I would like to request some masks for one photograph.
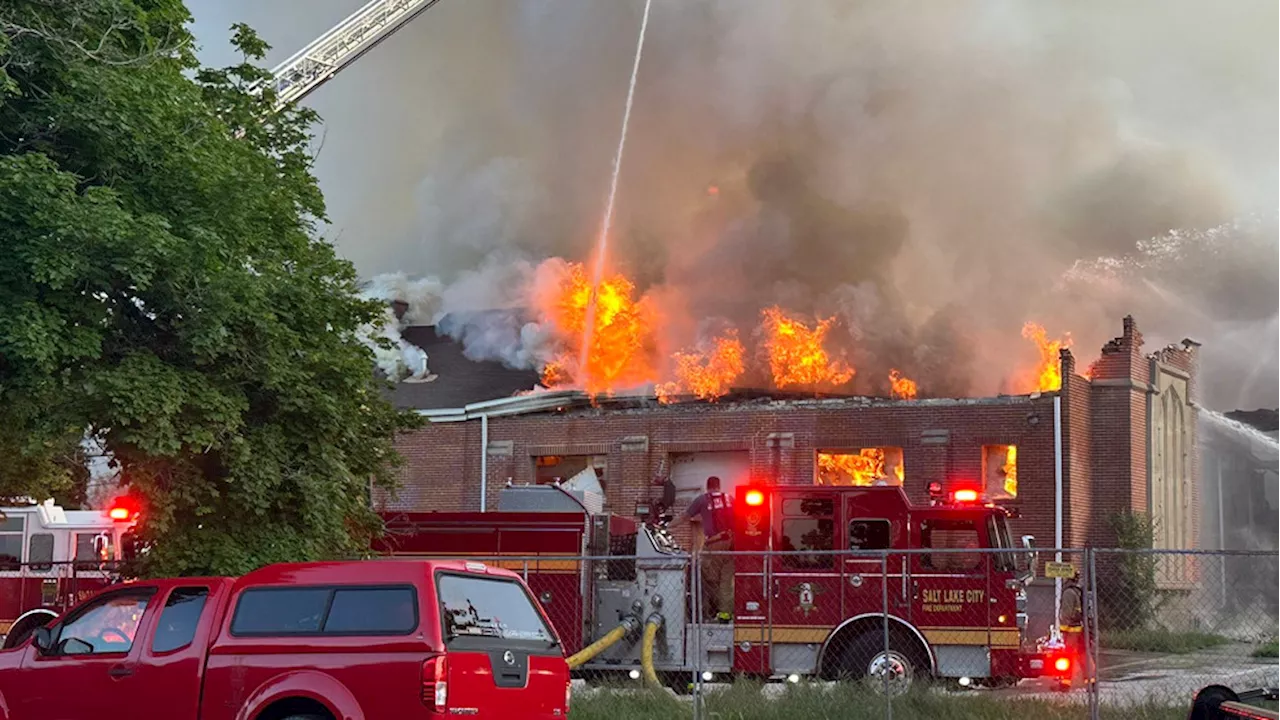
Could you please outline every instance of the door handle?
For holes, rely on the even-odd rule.
[[[108,672],[109,676],[113,678],[121,678],[129,676],[133,674],[133,668],[125,665],[117,665],[110,668]]]

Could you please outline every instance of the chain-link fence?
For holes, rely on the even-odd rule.
[[[997,551],[954,545],[948,549],[851,552],[721,553],[652,556],[471,558],[520,572],[561,637],[574,674],[574,718],[688,717],[692,718],[913,717],[1184,717],[1198,689],[1216,683],[1238,690],[1276,686],[1277,553],[1241,553],[1077,550]]]

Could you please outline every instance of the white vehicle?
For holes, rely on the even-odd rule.
[[[115,571],[122,557],[122,545],[127,541],[126,534],[136,525],[137,512],[120,502],[107,510],[68,511],[57,505],[51,499],[39,504],[0,508],[0,631],[4,636],[3,649],[21,643],[36,627],[44,625],[68,607],[118,579]]]

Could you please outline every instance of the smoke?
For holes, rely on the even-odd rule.
[[[1008,374],[1036,357],[1018,331],[1027,319],[1072,335],[1083,365],[1131,312],[1153,348],[1188,335],[1202,342],[1202,401],[1213,407],[1277,404],[1276,90],[1276,47],[1277,7],[1261,0],[1208,5],[1190,0],[1049,4],[1000,0],[766,3],[656,1],[653,8],[622,173],[610,264],[636,279],[666,313],[662,349],[694,345],[703,318],[722,318],[748,338],[762,307],[778,302],[797,312],[839,315],[842,348],[858,366],[857,389],[874,391],[891,366],[920,381],[922,394],[990,393],[1004,389]],[[434,315],[473,355],[534,367],[549,351],[546,330],[524,312],[546,259],[588,260],[598,232],[642,3],[477,0],[434,8],[316,96],[329,131],[318,169],[328,196],[343,204],[337,246],[370,276],[391,270],[439,278]],[[1226,227],[1215,252],[1147,264],[1152,237]],[[1124,273],[1081,282],[1087,265],[1102,257],[1129,266]],[[1230,223],[1261,211],[1258,231]],[[356,118],[386,131],[356,129]],[[368,118],[375,93],[379,119]]]

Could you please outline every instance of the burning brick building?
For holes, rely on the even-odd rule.
[[[653,397],[621,396],[592,399],[577,390],[514,394],[538,382],[534,372],[510,370],[495,362],[471,362],[453,341],[426,327],[407,328],[404,337],[426,350],[439,381],[397,385],[395,402],[419,410],[430,422],[398,440],[405,463],[397,495],[377,498],[382,509],[412,511],[493,509],[503,485],[564,481],[592,467],[613,513],[630,514],[670,476],[683,503],[698,493],[709,474],[734,485],[752,478],[781,483],[899,483],[915,501],[925,502],[929,483],[938,480],[946,488],[981,487],[989,498],[1021,510],[1016,532],[1036,535],[1039,546],[1051,546],[1060,527],[1062,547],[1105,546],[1114,542],[1108,519],[1121,510],[1150,511],[1157,523],[1157,547],[1196,548],[1199,530],[1197,428],[1195,405],[1197,344],[1190,340],[1147,354],[1133,318],[1124,318],[1122,334],[1107,343],[1086,371],[1067,348],[1059,350],[1060,387],[1056,391],[974,398],[903,399],[801,395],[770,391],[733,391],[715,401],[660,402]]]

